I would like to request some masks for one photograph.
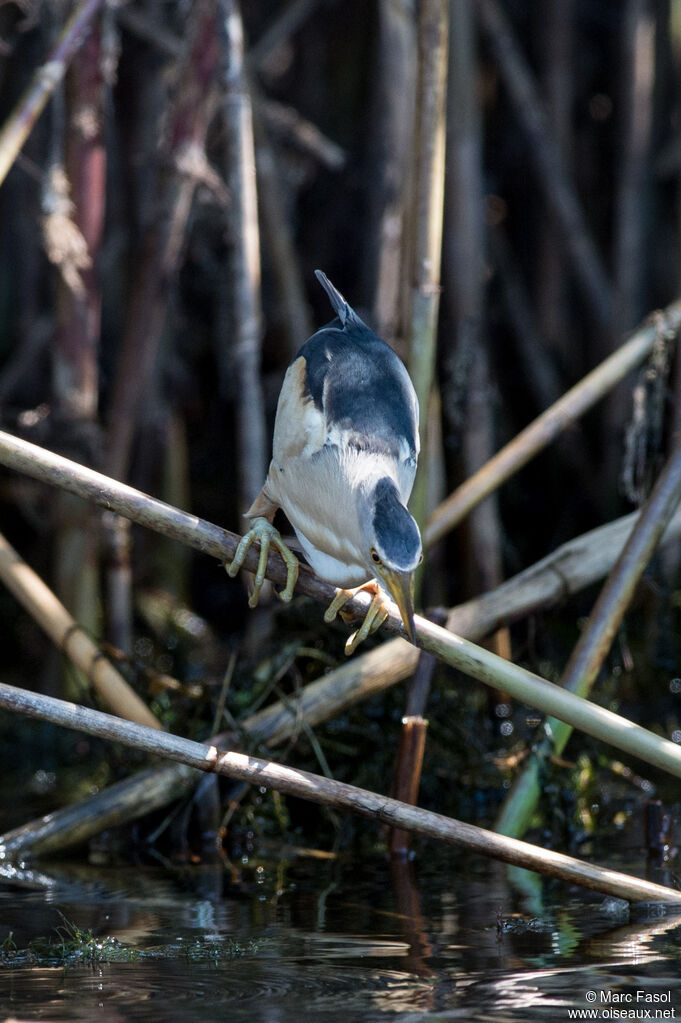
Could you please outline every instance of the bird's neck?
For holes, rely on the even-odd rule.
[[[366,497],[372,504],[377,486],[387,479],[394,484],[396,496],[399,501],[399,486],[395,471],[394,462],[388,457],[372,455],[370,461],[366,458],[360,456],[357,461],[356,469],[357,487]]]

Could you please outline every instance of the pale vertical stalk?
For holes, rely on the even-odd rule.
[[[65,163],[65,194],[60,197],[65,210],[52,212],[57,218],[55,233],[63,239],[72,235],[82,249],[82,268],[61,265],[57,307],[57,323],[52,351],[53,389],[56,414],[70,436],[80,459],[89,463],[97,459],[99,432],[97,419],[99,386],[98,364],[101,318],[100,255],[104,228],[107,168],[104,129],[106,84],[103,73],[103,18],[96,18],[78,60],[71,65],[66,76]],[[98,544],[99,516],[70,495],[61,494],[55,505],[55,584],[58,594],[85,629],[95,634],[100,623]]]
[[[377,66],[372,100],[368,189],[368,214],[366,232],[364,276],[368,286],[374,329],[392,344],[403,332],[405,308],[402,297],[408,273],[407,219],[414,139],[414,112],[418,61],[417,38],[417,20],[414,0],[378,0]]]
[[[260,371],[262,331],[260,300],[261,270],[252,110],[244,57],[243,25],[238,0],[220,0],[224,44],[223,69],[225,92],[223,108],[227,138],[228,159],[227,178],[230,194],[231,251],[230,272],[231,318],[231,346],[237,383],[236,395],[238,432],[239,508],[245,512],[262,486],[266,473],[266,427]]]
[[[443,220],[446,124],[446,97],[449,7],[448,0],[424,0],[421,6],[419,26],[419,84],[417,105],[415,195],[413,214],[414,261],[412,274],[409,367],[419,402],[422,425],[427,422],[436,361]],[[411,506],[415,518],[421,527],[425,522],[427,513],[427,479],[422,468],[417,474]],[[429,460],[425,451],[421,457],[421,465],[426,466]]]
[[[54,388],[60,413],[71,419],[95,421],[98,408],[98,360],[101,312],[101,291],[99,281],[99,266],[105,214],[107,160],[104,139],[104,114],[105,84],[102,71],[102,19],[96,21],[82,49],[80,60],[73,64],[66,78],[65,168],[70,198],[70,221],[83,239],[87,262],[72,278],[62,272],[58,300],[58,319],[53,362]]]

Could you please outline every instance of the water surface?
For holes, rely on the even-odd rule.
[[[115,868],[67,862],[18,871],[7,867],[0,889],[0,941],[13,934],[0,971],[0,1019],[138,1021],[258,1020],[281,1023],[320,1018],[327,1021],[550,1020],[575,1019],[574,1010],[598,1010],[600,1019],[615,1018],[612,1011],[659,1012],[681,1015],[681,918],[650,907],[626,908],[598,896],[488,861],[421,846],[412,862],[391,863],[378,855],[364,862],[299,856],[286,863],[253,858],[246,864],[188,868],[133,866]],[[31,960],[27,951],[48,934],[58,945],[65,919],[111,944],[101,953],[112,961],[49,960],[44,951]]]

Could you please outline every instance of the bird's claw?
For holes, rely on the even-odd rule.
[[[285,588],[276,594],[282,601],[289,602],[292,598],[298,575],[299,563],[296,557],[282,540],[279,532],[266,518],[258,516],[252,520],[251,527],[241,539],[231,563],[225,566],[229,576],[234,578],[242,567],[247,553],[252,544],[257,541],[260,546],[259,560],[253,583],[253,588],[248,601],[250,607],[254,608],[258,603],[265,576],[270,547],[274,546],[281,556],[287,568],[287,580]]]
[[[373,593],[373,598],[360,628],[350,635],[345,645],[345,656],[351,655],[362,642],[371,634],[378,630],[387,618],[389,613],[384,601],[384,597],[376,583],[372,582],[350,590],[339,590],[324,615],[324,622],[329,623],[333,622],[346,603],[361,591],[368,590]]]

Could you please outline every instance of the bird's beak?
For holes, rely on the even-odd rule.
[[[414,605],[414,573],[394,571],[383,567],[381,577],[399,610],[410,642],[415,644]]]

